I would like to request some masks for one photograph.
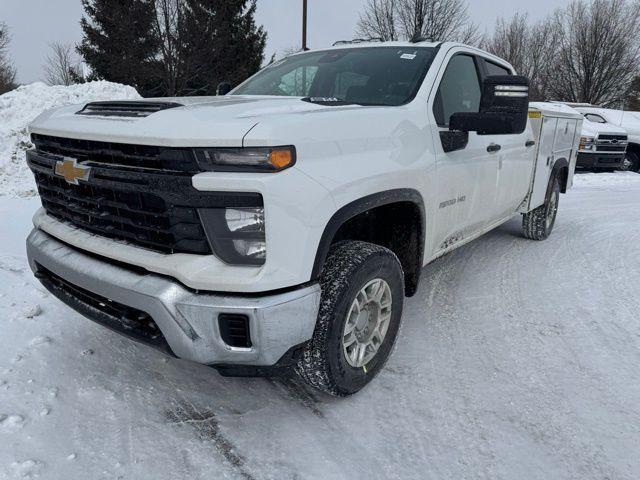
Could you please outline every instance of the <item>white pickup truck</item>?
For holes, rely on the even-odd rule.
[[[599,109],[587,103],[553,102],[563,104],[571,107],[583,114],[584,118],[578,152],[577,167],[589,169],[624,170],[633,170],[637,159],[635,152],[635,146],[631,144],[627,131],[618,123],[605,119],[604,111],[615,112],[614,110]]]
[[[528,84],[507,62],[481,50],[457,43],[355,43],[293,55],[264,69],[224,96],[95,103],[65,107],[43,113],[29,126],[34,147],[27,155],[43,203],[27,241],[28,259],[37,278],[58,298],[94,321],[172,355],[216,367],[225,375],[274,375],[296,371],[309,385],[341,397],[359,391],[381,370],[392,349],[400,326],[404,297],[415,295],[422,266],[522,213],[524,236],[538,241],[547,238],[554,225],[560,193],[571,187],[582,117],[567,106],[528,103]]]
[[[608,147],[625,146],[625,154],[619,169],[629,171],[640,172],[640,112],[637,112],[603,108],[587,104],[579,104],[572,107],[584,115],[586,121],[598,128],[607,127],[611,133],[617,134],[619,140],[616,145],[609,144]]]

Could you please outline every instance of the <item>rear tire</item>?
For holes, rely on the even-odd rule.
[[[400,324],[404,298],[404,276],[398,257],[387,248],[362,241],[346,241],[335,244],[330,251],[322,271],[320,281],[322,292],[318,317],[313,337],[306,347],[296,367],[297,374],[309,385],[335,396],[347,396],[357,392],[372,380],[383,367],[392,350]]]
[[[560,192],[559,180],[556,174],[550,180],[547,197],[544,204],[529,212],[523,215],[522,227],[524,236],[529,239],[536,240],[544,240],[549,237],[554,226],[558,208]]]
[[[625,171],[640,172],[640,157],[636,151],[627,151],[624,159],[622,164],[620,168],[621,171]]]

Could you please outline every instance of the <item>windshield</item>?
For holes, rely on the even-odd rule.
[[[588,120],[595,123],[607,123],[605,119],[601,116],[596,114],[587,113],[583,116]]]
[[[367,47],[365,48],[352,48],[306,53],[288,57],[267,67],[232,91],[231,95],[262,95],[329,98],[344,102],[365,105],[375,105],[394,106],[405,104],[414,98],[436,52],[434,47]]]

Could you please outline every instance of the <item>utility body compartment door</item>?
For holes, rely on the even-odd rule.
[[[579,139],[582,126],[582,117],[579,113],[567,106],[538,102],[531,102],[529,115],[531,127],[537,144],[533,175],[531,180],[530,193],[527,204],[519,210],[524,213],[533,210],[544,203],[546,196],[550,175],[556,162],[561,159],[566,160],[569,165],[569,173],[567,181],[567,188],[571,187],[572,180],[576,159]]]
[[[534,126],[534,130],[537,134],[537,151],[535,169],[533,176],[530,196],[526,211],[532,210],[543,204],[545,200],[548,184],[549,176],[553,159],[553,147],[558,119],[551,117],[542,117],[539,119],[530,119]]]

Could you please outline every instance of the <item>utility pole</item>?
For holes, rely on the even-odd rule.
[[[302,31],[302,50],[304,51],[308,50],[307,43],[307,0],[303,0],[303,4]]]

